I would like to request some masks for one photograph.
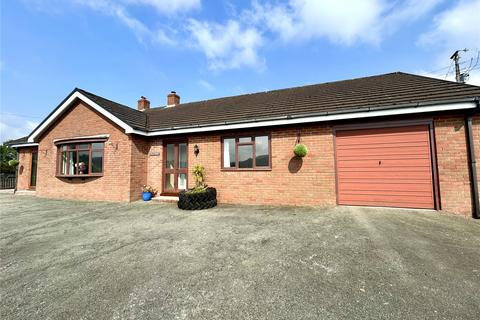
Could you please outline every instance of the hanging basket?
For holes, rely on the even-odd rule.
[[[293,150],[293,151],[295,155],[296,156],[301,158],[305,157],[308,153],[308,148],[303,144],[296,144]]]

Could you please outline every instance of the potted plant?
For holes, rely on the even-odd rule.
[[[303,144],[299,143],[297,144],[296,144],[293,150],[293,151],[295,155],[296,156],[301,158],[305,157],[308,153],[308,148]]]
[[[185,190],[180,192],[179,195],[178,208],[186,210],[197,210],[211,208],[217,206],[216,190],[215,188],[209,187],[204,183],[205,168],[201,165],[196,165],[193,170],[193,174],[195,181],[195,187],[191,189]]]
[[[142,188],[142,197],[143,201],[150,201],[153,196],[157,193],[157,190],[151,186],[149,185],[144,185]]]

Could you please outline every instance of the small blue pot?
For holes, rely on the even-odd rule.
[[[152,193],[148,192],[142,192],[142,199],[145,201],[150,201],[152,197]]]

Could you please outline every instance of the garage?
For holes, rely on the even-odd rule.
[[[336,165],[337,181],[337,204],[346,205],[378,206],[435,209],[435,202],[432,163],[432,154],[429,128],[428,124],[358,129],[336,128],[335,133]]]

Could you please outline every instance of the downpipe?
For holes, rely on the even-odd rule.
[[[468,147],[468,159],[469,163],[470,175],[472,180],[471,187],[473,210],[473,218],[480,219],[480,207],[479,192],[477,171],[476,164],[476,159],[474,143],[473,132],[472,128],[473,122],[473,114],[468,114],[465,118],[465,123],[467,139]],[[479,100],[476,100],[477,106],[476,110],[480,110]]]

